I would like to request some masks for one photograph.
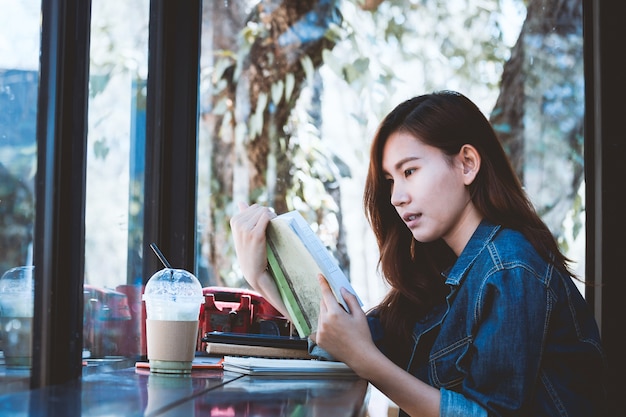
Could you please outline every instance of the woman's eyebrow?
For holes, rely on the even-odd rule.
[[[421,157],[415,156],[409,156],[411,157],[407,157],[403,158],[394,164],[393,169],[397,171],[401,169],[401,168],[405,163],[421,159]],[[392,175],[387,170],[383,168],[382,170],[382,174],[387,175]]]
[[[394,166],[395,171],[396,170],[399,170],[405,163],[417,160],[422,158],[415,156],[411,156],[403,158],[397,162],[396,163]]]

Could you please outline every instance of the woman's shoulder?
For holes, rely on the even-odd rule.
[[[555,273],[560,275],[563,272],[553,264],[550,260],[543,257],[540,254],[527,238],[519,231],[507,228],[500,228],[497,234],[495,234],[486,251],[493,260],[497,269],[503,271],[508,271],[517,270],[525,275],[530,273],[543,282],[548,282]]]
[[[462,257],[487,257],[492,258],[496,263],[499,260],[507,260],[516,259],[520,260],[540,258],[538,253],[527,238],[519,231],[485,221],[483,221],[466,247]]]
[[[499,276],[514,274],[533,275],[541,281],[545,283],[557,268],[540,254],[526,237],[519,231],[488,222],[484,220],[478,228],[453,266],[446,274],[448,284],[459,283],[468,272],[472,280],[477,278],[482,282],[488,277],[495,279]]]
[[[532,252],[537,253],[528,239],[520,231],[504,227],[501,227],[493,237],[492,244],[499,248],[515,253],[524,252]]]

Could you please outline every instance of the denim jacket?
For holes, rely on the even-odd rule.
[[[543,260],[521,234],[484,221],[477,229],[454,265],[444,276],[451,290],[447,300],[415,325],[413,336],[413,353],[421,338],[432,345],[421,364],[410,358],[407,370],[428,384],[439,389],[441,394],[440,416],[575,416],[588,417],[601,415],[599,409],[605,402],[604,374],[606,363],[596,323],[588,306],[570,277]],[[384,336],[379,320],[371,314],[368,318],[374,341],[379,342]]]

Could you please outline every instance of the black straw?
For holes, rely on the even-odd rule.
[[[170,269],[172,268],[170,264],[155,243],[151,243],[150,246],[158,257],[165,267]]]

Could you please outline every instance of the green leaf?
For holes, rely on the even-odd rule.
[[[313,63],[311,59],[308,55],[304,55],[300,60],[302,66],[305,72],[307,81],[310,85],[312,85],[315,71]]]
[[[267,106],[268,102],[268,94],[264,92],[260,92],[257,101],[257,105],[255,109],[255,113],[260,113],[262,114],[265,110]]]
[[[293,92],[295,84],[295,77],[293,73],[287,73],[285,79],[285,97],[286,101],[289,101]]]
[[[264,121],[263,115],[268,103],[268,94],[263,92],[259,94],[257,102],[254,115],[250,118],[249,127],[250,131],[249,132],[250,137],[254,137],[262,132]]]
[[[218,115],[224,115],[228,109],[227,103],[227,99],[221,99],[216,102],[215,106],[212,111],[213,114]]]
[[[277,82],[272,84],[271,88],[271,92],[272,102],[277,105],[278,105],[282,97],[282,96],[284,89],[284,83],[282,80],[277,81]]]
[[[342,77],[343,75],[343,69],[342,65],[334,54],[329,49],[324,49],[322,53],[323,60],[325,65],[334,72],[337,76]]]
[[[104,160],[108,154],[110,150],[105,138],[97,139],[94,143],[94,153],[95,157]]]

